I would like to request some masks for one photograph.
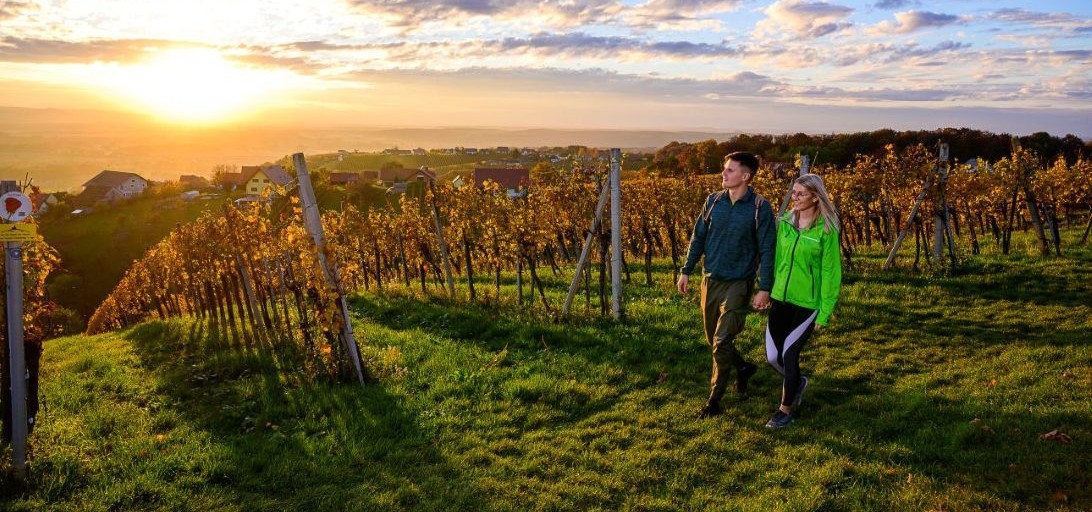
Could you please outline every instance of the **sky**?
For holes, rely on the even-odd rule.
[[[0,107],[123,110],[178,124],[277,123],[314,126],[702,130],[721,132],[814,133],[965,127],[1022,135],[1039,131],[1092,138],[1092,6],[1087,0],[1020,2],[1004,0],[749,1],[745,0],[385,0],[286,0],[88,1],[0,0]]]

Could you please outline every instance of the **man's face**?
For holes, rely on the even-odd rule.
[[[739,162],[734,160],[729,160],[725,165],[722,174],[722,186],[727,189],[740,187],[746,184],[752,173],[744,166]]]

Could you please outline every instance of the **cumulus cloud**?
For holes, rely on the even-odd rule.
[[[825,2],[810,2],[803,0],[778,0],[763,11],[768,17],[757,23],[754,35],[759,38],[785,36],[793,38],[815,39],[852,26],[852,22],[842,21],[855,11],[852,8]]]
[[[959,16],[925,11],[908,11],[895,14],[895,22],[885,21],[881,22],[874,27],[871,32],[878,35],[894,33],[903,34],[930,27],[941,27],[963,21]]]

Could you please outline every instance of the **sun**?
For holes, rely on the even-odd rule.
[[[230,121],[258,105],[273,83],[267,73],[244,67],[223,57],[218,51],[210,49],[186,48],[156,51],[150,60],[137,64],[118,68],[114,74],[110,87],[128,107],[147,112],[168,121],[193,124],[204,124]]]

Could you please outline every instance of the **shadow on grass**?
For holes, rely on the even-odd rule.
[[[990,321],[952,322],[930,304],[921,306],[892,304],[850,306],[834,329],[821,335],[823,345],[852,343],[850,350],[824,350],[825,365],[857,364],[861,357],[897,358],[879,366],[890,370],[840,378],[816,374],[797,426],[771,434],[772,443],[819,446],[853,463],[824,490],[832,509],[886,509],[889,499],[907,500],[922,499],[921,508],[1011,508],[1014,503],[1044,508],[1058,505],[1061,498],[1078,509],[1092,499],[1087,458],[1080,447],[1038,437],[1055,427],[1082,437],[1089,435],[1087,416],[1064,412],[1005,413],[1001,404],[981,405],[975,399],[953,400],[932,391],[953,384],[928,375],[933,367],[951,372],[953,361],[976,360],[974,352],[984,346],[1005,344],[1013,337]],[[709,359],[707,348],[689,335],[698,326],[638,325],[591,319],[582,324],[544,324],[513,308],[450,302],[445,299],[364,295],[351,299],[354,312],[390,329],[472,345],[494,353],[506,349],[532,361],[560,353],[579,358],[599,369],[612,369],[627,377],[611,384],[619,396],[655,386],[663,392],[644,395],[643,407],[662,408],[683,399],[699,403],[707,386]],[[553,424],[522,424],[523,429],[537,429],[575,423],[613,407],[612,402],[576,396],[563,400],[564,389],[526,390],[524,402],[537,402],[556,411]],[[734,414],[765,414],[763,399],[773,408],[779,379],[765,366],[754,382],[751,400],[744,404],[727,404]],[[1038,345],[1076,348],[1083,338],[1074,332],[1041,332],[1027,321],[1023,341]],[[752,359],[763,350],[754,339],[740,339],[740,348]],[[973,287],[951,282],[943,286],[971,293]],[[952,490],[952,506],[937,498]],[[659,384],[656,377],[661,370],[672,376]],[[967,346],[953,346],[952,337],[962,338]],[[709,483],[695,481],[689,493]],[[907,384],[920,381],[928,383],[919,389]],[[937,285],[936,280],[921,279],[921,284]],[[770,464],[793,464],[785,459]],[[482,399],[512,397],[485,395]],[[804,357],[815,357],[814,347]]]
[[[428,436],[417,427],[417,418],[379,384],[363,388],[349,384],[308,384],[298,373],[278,369],[298,367],[296,354],[271,350],[270,344],[212,323],[150,321],[126,333],[143,365],[157,376],[159,391],[171,397],[183,419],[208,432],[218,454],[207,478],[208,492],[232,498],[241,510],[358,510],[453,507],[467,510],[483,508],[475,492],[448,493],[448,500],[432,491],[439,487],[464,488],[469,486],[430,444]]]
[[[867,489],[931,497],[935,502],[920,502],[922,508],[1009,508],[1014,501],[1024,508],[1051,508],[1067,505],[1078,511],[1092,504],[1092,480],[1086,448],[1077,441],[1067,443],[1039,436],[1056,428],[1076,438],[1091,434],[1087,416],[1077,412],[1019,413],[1003,412],[1004,404],[973,405],[972,400],[955,400],[937,395],[931,381],[918,388],[875,383],[869,379],[843,379],[814,374],[796,424],[774,434],[789,444],[818,444],[854,462],[859,471],[849,471],[840,482],[827,486],[827,494],[844,497],[841,507],[885,507],[886,495],[853,495]],[[885,466],[883,472],[862,470],[871,463]],[[891,474],[901,468],[903,473]]]
[[[711,360],[706,345],[690,334],[698,332],[700,326],[696,323],[687,329],[651,323],[616,322],[608,317],[586,317],[554,323],[535,317],[535,313],[520,312],[517,306],[494,306],[451,301],[434,297],[423,300],[419,298],[393,295],[358,295],[350,298],[350,307],[356,315],[395,331],[420,331],[422,336],[433,336],[471,345],[492,353],[507,350],[514,358],[535,359],[545,354],[578,358],[596,366],[621,368],[630,385],[642,386],[655,385],[661,372],[677,375],[708,371]],[[694,388],[694,382],[671,379],[663,384],[678,392],[692,392],[696,389],[706,390],[708,375],[702,377],[700,387]],[[620,378],[610,384],[620,384]]]

